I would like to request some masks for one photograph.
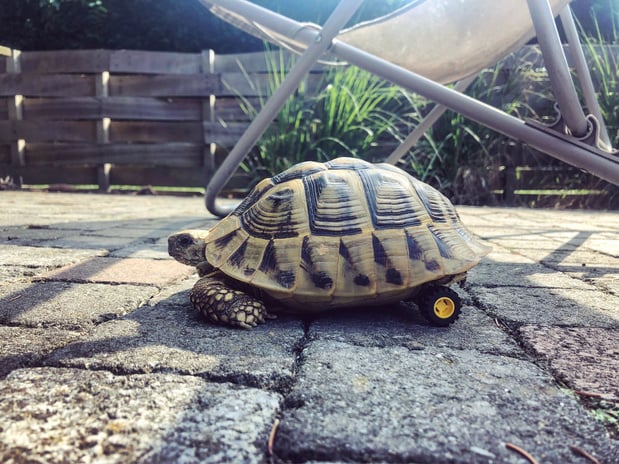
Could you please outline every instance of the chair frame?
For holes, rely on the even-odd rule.
[[[336,36],[359,8],[364,0],[341,0],[322,28],[301,23],[244,0],[199,0],[215,12],[219,8],[287,37],[289,41],[304,50],[279,87],[272,95],[227,156],[206,186],[205,199],[206,208],[213,214],[222,217],[230,213],[232,209],[217,203],[217,196],[285,103],[321,56],[327,52],[351,64],[368,71],[406,89],[417,93],[437,103],[432,112],[386,160],[393,164],[411,148],[431,124],[448,108],[511,138],[517,139],[551,156],[589,172],[615,185],[619,185],[619,154],[610,145],[569,5],[559,14],[568,39],[578,78],[591,114],[585,115],[580,104],[548,0],[528,0],[528,6],[557,104],[557,120],[550,126],[531,120],[524,121],[461,93],[473,78],[464,79],[453,88],[440,84],[341,41]]]

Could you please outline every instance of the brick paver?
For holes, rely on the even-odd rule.
[[[512,443],[544,463],[588,462],[574,453],[582,450],[607,463],[619,462],[618,428],[598,419],[616,415],[618,375],[619,284],[619,213],[458,207],[463,222],[494,249],[469,275],[466,286],[458,291],[464,303],[462,317],[449,329],[429,327],[412,304],[383,308],[355,308],[304,317],[284,314],[249,332],[211,325],[191,309],[188,292],[197,278],[193,269],[166,256],[166,236],[179,229],[211,226],[217,220],[205,212],[202,198],[0,192],[3,207],[0,221],[0,462],[211,462],[388,462],[522,463],[524,457],[505,446]]]

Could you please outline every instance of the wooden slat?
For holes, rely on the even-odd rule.
[[[57,184],[61,183],[72,184],[96,184],[97,178],[97,171],[95,167],[70,166],[55,167],[53,166],[44,166],[46,167],[34,166],[15,167],[7,164],[0,164],[0,176],[4,176],[9,175],[15,179],[21,177],[24,184]]]
[[[206,143],[215,143],[222,147],[232,147],[248,127],[248,123],[240,122],[234,122],[226,124],[205,122],[204,124],[204,139]]]
[[[193,53],[156,52],[124,50],[62,50],[60,51],[43,51],[23,52],[22,57],[22,72],[51,73],[96,73],[106,71],[121,73],[143,73],[152,74],[163,73],[186,74],[195,74],[200,73],[201,55]]]
[[[11,145],[5,144],[0,144],[0,164],[10,164],[11,162]],[[2,171],[0,171],[0,176],[2,175]]]
[[[250,120],[250,117],[241,110],[239,99],[233,98],[217,98],[215,104],[215,113],[216,119],[228,122],[239,121],[246,122]],[[259,109],[260,105],[257,98],[251,98],[247,100],[256,108]]]
[[[268,53],[261,52],[232,54],[216,54],[214,62],[215,72],[238,72],[242,70],[249,73],[259,72],[258,73],[268,72],[271,69],[269,63],[273,63],[280,64],[280,51],[266,52]],[[284,56],[283,63],[289,65],[291,61],[291,54],[287,52],[283,52]]]
[[[112,121],[109,130],[109,142],[173,142],[216,143],[225,147],[232,146],[244,132],[248,124],[240,122],[234,122],[224,125],[220,123],[137,121]],[[97,142],[97,130],[96,121],[0,121],[0,143],[10,143],[24,138],[28,143],[51,142]]]
[[[209,95],[218,95],[222,94],[222,85],[219,76],[211,74],[201,75],[168,75],[146,76],[140,75],[118,76],[111,75],[109,84],[110,96],[132,96],[173,97],[177,96],[188,97],[209,97]]]
[[[6,47],[0,46],[0,73],[6,73],[8,69],[8,60],[10,59],[11,55],[11,49],[10,49]]]
[[[164,99],[133,97],[111,97],[107,98],[87,97],[74,97],[68,98],[47,99],[43,98],[39,99],[25,98],[24,103],[24,119],[97,119],[105,118],[131,120],[158,120],[181,121],[201,120],[201,104],[200,100],[178,99]]]
[[[99,165],[105,163],[128,165],[151,165],[185,167],[194,167],[202,165],[203,155],[203,145],[186,143],[152,144],[113,144],[26,144],[26,160],[28,165]]]
[[[204,138],[202,122],[161,122],[139,121],[112,121],[110,125],[109,134],[111,142],[148,142],[152,143],[157,142],[183,142],[202,143]]]
[[[113,52],[109,50],[71,50],[49,51],[30,51],[22,52],[21,57],[21,69],[23,73],[97,73],[109,70],[110,57]]]
[[[189,187],[204,187],[206,183],[205,175],[202,169],[198,168],[185,168],[152,166],[148,167],[124,166],[112,166],[110,173],[110,183],[118,185],[147,185],[166,186]]]
[[[146,185],[180,187],[205,187],[208,181],[208,179],[202,170],[193,168],[179,168],[145,167],[127,166],[119,167],[113,166],[110,173],[111,184],[120,185],[136,185],[141,186]],[[237,171],[226,185],[223,191],[248,191],[250,186],[250,180],[247,175],[239,171]]]
[[[90,76],[61,74],[0,74],[0,96],[11,96],[15,95],[53,97],[59,97],[64,96],[69,97],[94,95],[94,77]]]
[[[113,73],[175,74],[197,74],[201,72],[201,67],[202,59],[200,53],[185,53],[163,52],[124,50],[117,50],[112,53],[110,60],[110,64],[109,71]]]
[[[24,139],[29,142],[44,142],[53,141],[76,142],[92,142],[96,141],[96,125],[94,121],[31,121],[27,120],[11,121],[4,121],[0,120],[0,143],[14,142],[20,139]]]
[[[262,73],[269,72],[272,68],[272,64],[278,69],[282,63],[286,69],[290,68],[292,63],[291,59],[296,59],[296,56],[288,52],[284,51],[282,60],[279,49],[268,53],[260,52],[237,54],[219,54],[215,55],[214,66],[216,72],[239,72],[242,68],[245,72],[252,73]],[[324,71],[328,66],[318,63],[311,69],[314,71]]]
[[[7,98],[1,98],[0,96],[0,120],[4,120],[8,119],[9,116],[8,111],[9,103],[9,99]]]
[[[224,73],[221,75],[222,89],[220,95],[235,96],[242,95],[248,97],[254,97],[267,96],[270,94],[269,87],[270,76],[268,74],[254,73],[247,75],[239,73]],[[306,90],[307,94],[316,94],[324,80],[321,74],[309,74],[305,80]]]

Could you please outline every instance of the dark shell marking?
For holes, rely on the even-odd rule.
[[[461,222],[453,205],[438,191],[391,165],[376,165],[352,158],[340,158],[326,163],[306,162],[295,166],[270,179],[261,181],[235,211],[211,230],[207,239],[206,258],[209,263],[234,279],[260,288],[283,303],[304,312],[328,307],[396,301],[411,295],[421,284],[448,276],[461,275],[473,267],[488,250],[471,235]]]

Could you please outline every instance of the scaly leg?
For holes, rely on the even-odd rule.
[[[197,281],[192,290],[190,297],[193,307],[211,321],[220,324],[250,329],[265,321],[268,316],[266,308],[262,301],[239,290],[233,289],[226,285],[225,280],[211,275],[204,277]]]

